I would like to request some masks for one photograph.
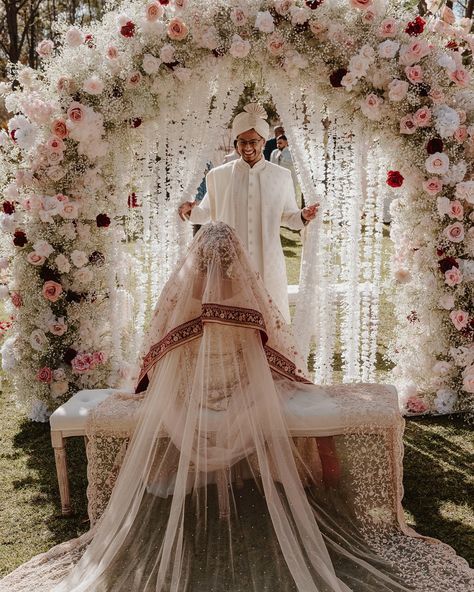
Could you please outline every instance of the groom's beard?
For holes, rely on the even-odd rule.
[[[251,167],[263,158],[263,153],[262,151],[258,152],[256,150],[252,150],[251,153],[246,154],[243,150],[241,154],[243,160]]]

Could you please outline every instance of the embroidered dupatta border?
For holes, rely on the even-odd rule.
[[[259,330],[269,366],[274,371],[294,381],[308,383],[312,382],[296,373],[296,365],[277,351],[266,345],[268,338],[263,315],[257,310],[210,303],[202,306],[202,315],[178,326],[164,336],[159,342],[152,346],[144,358],[137,385],[136,392],[141,392],[140,388],[149,371],[166,353],[190,341],[199,337],[203,334],[203,323],[210,322],[252,328]]]

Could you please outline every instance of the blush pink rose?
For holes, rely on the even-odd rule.
[[[388,87],[389,91],[388,94],[389,100],[397,102],[402,101],[406,97],[408,90],[409,86],[408,82],[397,79],[393,79],[390,83]]]
[[[61,93],[73,95],[77,90],[77,85],[73,79],[69,77],[65,76],[61,76],[57,82],[57,90]]]
[[[98,352],[94,352],[92,356],[93,362],[96,365],[102,365],[106,363],[107,359],[107,355],[104,351],[100,351]]]
[[[464,210],[463,206],[459,200],[451,200],[450,203],[449,208],[447,213],[449,217],[460,220],[462,220],[464,216]]]
[[[434,174],[439,174],[443,175],[447,173],[449,169],[449,157],[445,153],[437,152],[428,157],[425,163],[426,169],[429,173]]]
[[[232,9],[230,15],[231,19],[235,26],[239,27],[244,26],[247,22],[248,18],[248,14],[247,10],[241,7],[236,7]]]
[[[467,87],[470,81],[470,75],[468,71],[464,68],[460,67],[455,70],[449,74],[450,79],[458,86],[462,88]]]
[[[421,67],[422,66],[416,65],[414,66],[407,66],[405,69],[405,73],[409,81],[414,84],[418,84],[422,82],[423,80],[423,71]]]
[[[54,120],[51,125],[51,131],[54,136],[63,140],[67,137],[69,133],[66,125],[66,121],[61,118]]]
[[[464,225],[459,222],[455,222],[449,226],[444,229],[444,235],[451,241],[457,243],[461,243],[464,239]]]
[[[147,4],[145,8],[145,12],[146,18],[149,22],[154,22],[161,18],[164,13],[164,9],[158,1],[154,1]]]
[[[281,55],[284,51],[286,46],[286,42],[282,35],[278,32],[274,32],[268,37],[267,42],[267,49],[271,54],[276,56]]]
[[[74,372],[80,374],[88,372],[94,368],[94,364],[93,359],[91,355],[86,353],[78,353],[73,359],[71,363],[72,369]]]
[[[80,123],[84,121],[86,115],[84,107],[81,103],[77,102],[73,102],[69,107],[67,113],[68,118],[75,123]]]
[[[437,195],[443,188],[443,183],[440,178],[439,180],[437,177],[433,177],[430,179],[425,180],[427,181],[423,181],[423,189],[428,193],[431,195]]]
[[[169,38],[178,41],[184,40],[188,34],[188,28],[181,18],[175,17],[169,23],[167,31]]]
[[[405,134],[409,135],[413,134],[416,130],[417,126],[412,115],[408,115],[404,116],[400,121],[399,130],[401,134]]]
[[[54,49],[54,45],[53,41],[49,40],[43,40],[36,46],[36,51],[40,57],[44,58],[52,55]]]
[[[452,267],[451,269],[445,272],[445,283],[450,286],[452,287],[461,283],[463,278],[462,274],[458,268],[456,267]]]
[[[116,60],[119,56],[119,52],[117,48],[113,46],[109,46],[107,49],[106,53],[106,57],[110,60]]]
[[[443,6],[441,13],[441,18],[444,22],[449,24],[452,25],[455,23],[456,19],[455,15],[452,9],[447,6]]]
[[[328,29],[326,24],[320,21],[316,20],[311,20],[310,23],[310,29],[314,36],[317,37],[321,38],[322,40],[326,39],[327,35]]]
[[[398,29],[398,25],[397,21],[393,18],[388,18],[383,20],[380,24],[378,31],[379,37],[386,38],[394,37],[397,33]]]
[[[40,255],[34,251],[31,251],[27,256],[27,261],[31,264],[35,266],[42,266],[46,259],[44,256]]]
[[[466,126],[460,126],[454,133],[454,138],[457,142],[461,144],[465,142],[467,140],[468,136],[468,131]]]
[[[39,369],[36,375],[36,379],[41,382],[47,384],[51,383],[52,379],[52,372],[51,368],[47,367],[46,367]]]
[[[142,76],[140,72],[138,71],[133,71],[128,77],[126,82],[128,87],[133,88],[135,88],[139,86],[142,80]]]
[[[65,334],[66,332],[68,327],[63,318],[59,319],[53,323],[50,324],[48,328],[51,333],[56,336],[61,336]]]
[[[50,280],[45,282],[42,289],[42,293],[45,298],[50,302],[54,302],[58,301],[63,291],[62,285],[54,281]]]
[[[79,209],[77,204],[73,202],[65,201],[67,202],[63,202],[63,206],[60,212],[59,212],[62,218],[66,219],[70,219],[70,220],[78,218],[79,213]]]
[[[290,10],[294,4],[294,0],[275,0],[275,9],[278,14],[282,16],[284,16],[289,13]]]
[[[374,0],[350,0],[350,3],[353,8],[356,8],[362,10],[366,10],[372,6],[374,2]]]
[[[470,393],[474,393],[474,369],[472,366],[468,368],[463,372],[463,390]]]
[[[469,315],[466,311],[460,310],[453,310],[450,314],[450,318],[452,322],[458,331],[460,331],[468,325],[469,321]]]
[[[54,152],[63,152],[65,149],[65,145],[61,138],[54,136],[47,141],[46,146],[48,149]]]
[[[20,308],[23,306],[23,302],[21,294],[18,292],[12,292],[11,297],[11,301],[13,305],[16,308]]]
[[[431,123],[431,119],[432,115],[431,110],[427,107],[423,107],[418,109],[413,116],[415,122],[418,127],[428,127]]]
[[[439,88],[435,87],[430,90],[429,95],[434,104],[440,104],[445,102],[445,95],[443,91]]]

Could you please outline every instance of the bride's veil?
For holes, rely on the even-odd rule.
[[[291,334],[259,279],[233,229],[222,223],[206,225],[194,240],[187,255],[165,287],[157,305],[146,339],[137,391],[148,388],[140,411],[140,418],[108,506],[95,529],[93,539],[73,572],[53,590],[57,592],[104,591],[202,592],[273,591],[327,592],[408,590],[364,561],[364,552],[353,556],[345,547],[351,546],[350,535],[338,531],[321,509],[318,517],[327,524],[325,536],[333,535],[328,547],[319,529],[314,502],[310,505],[305,487],[315,486],[309,478],[302,479],[303,464],[290,437],[283,410],[285,389],[275,387],[280,379],[287,384],[309,384]],[[351,589],[334,573],[334,552],[348,577]]]

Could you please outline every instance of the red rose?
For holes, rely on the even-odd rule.
[[[322,4],[324,0],[306,0],[305,3],[311,10],[315,10],[316,9]]]
[[[159,3],[162,5],[167,6],[169,4],[169,0],[159,0]]]
[[[44,367],[38,371],[36,375],[36,379],[41,382],[48,384],[51,383],[52,379],[52,372],[50,368],[48,367]]]
[[[25,233],[24,232],[20,230],[16,230],[14,234],[13,244],[18,247],[23,247],[28,241]]]
[[[93,36],[94,35],[88,34],[85,37],[84,43],[90,48],[92,49],[95,48],[95,42]]]
[[[19,292],[13,292],[11,295],[11,300],[13,305],[17,308],[21,308],[21,307],[23,304],[22,298]]]
[[[401,187],[404,181],[404,178],[399,171],[388,171],[387,177],[387,181],[386,181],[389,186],[395,188]]]
[[[409,22],[405,30],[406,33],[412,36],[418,36],[423,32],[426,22],[422,17],[418,16],[414,20]]]
[[[427,153],[431,155],[439,152],[439,153],[443,152],[444,145],[443,144],[442,140],[439,138],[434,138],[430,140],[429,140],[426,146]]]
[[[44,283],[42,290],[43,295],[48,301],[53,302],[57,302],[61,295],[63,291],[62,285],[59,283],[52,280],[49,280]]]
[[[121,27],[120,31],[121,35],[127,38],[130,38],[134,36],[135,32],[135,25],[132,21],[128,21],[126,24]]]
[[[136,128],[140,127],[142,123],[142,119],[137,117],[138,118],[133,118],[130,120],[130,124],[132,128]]]
[[[6,201],[4,201],[2,205],[3,209],[3,211],[5,214],[12,215],[15,211],[15,207],[14,202]]]
[[[110,225],[111,221],[109,217],[105,214],[99,214],[96,218],[96,223],[99,228],[102,227],[107,227]]]
[[[456,258],[452,257],[445,257],[438,262],[439,267],[442,273],[445,273],[454,267],[459,269],[459,263]]]

